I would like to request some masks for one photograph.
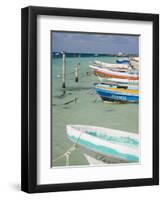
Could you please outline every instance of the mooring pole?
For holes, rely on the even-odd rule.
[[[75,82],[78,82],[78,67],[79,63],[77,63],[75,67]]]
[[[66,56],[64,50],[62,53],[63,64],[62,62],[62,82],[63,94],[65,94],[66,90],[66,82],[65,84],[66,80]]]

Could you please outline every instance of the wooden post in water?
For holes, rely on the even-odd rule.
[[[65,94],[66,90],[66,56],[64,50],[62,53],[63,62],[62,65],[62,84],[63,94]]]
[[[78,67],[79,63],[77,63],[75,67],[75,82],[78,82]]]

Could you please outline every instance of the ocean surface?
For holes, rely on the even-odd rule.
[[[86,125],[97,126],[114,129],[127,131],[129,132],[138,133],[139,124],[138,123],[139,108],[139,104],[133,104],[125,103],[127,104],[113,103],[104,103],[99,96],[95,92],[94,84],[99,82],[98,78],[92,74],[90,69],[89,64],[95,60],[99,60],[105,62],[112,63],[116,62],[117,57],[103,56],[85,56],[87,57],[82,56],[66,57],[66,92],[63,96],[62,83],[62,57],[52,56],[52,63],[51,100],[51,137],[52,139],[51,144],[52,166],[66,166],[66,161],[65,157],[59,157],[62,155],[71,147],[73,143],[69,140],[66,134],[66,124],[82,125]],[[81,150],[78,148],[70,154],[69,165],[71,166],[78,165],[89,165]],[[79,69],[79,81],[75,83],[75,65],[80,62]]]

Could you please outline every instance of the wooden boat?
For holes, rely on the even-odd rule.
[[[121,64],[128,64],[129,62],[129,60],[125,59],[120,59],[116,60],[116,63]]]
[[[132,90],[139,90],[139,86],[137,85],[129,85],[125,86],[121,85],[123,86],[119,85],[117,85],[102,83],[96,85],[99,87],[109,89],[117,88],[118,90],[118,88],[121,89],[126,89],[124,90],[125,92],[127,88],[127,91]]]
[[[106,87],[106,86],[99,84],[98,83],[95,87],[96,91],[104,101],[117,101],[126,102],[137,103],[139,100],[139,90],[127,89],[120,88],[109,86]]]
[[[109,164],[109,158],[113,157],[121,160],[121,159],[127,162],[139,162],[139,138],[138,134],[132,133],[116,130],[105,128],[93,126],[75,125],[67,125],[67,134],[69,139],[78,145],[79,145],[84,148],[85,148],[88,154],[92,152],[96,154],[93,155],[99,154],[104,157],[106,161],[107,159]]]
[[[125,79],[111,78],[102,77],[97,75],[97,76],[101,83],[104,83],[112,85],[117,85],[127,87],[129,85],[137,85],[138,86],[139,84],[139,80],[131,80]]]
[[[94,63],[94,65],[108,68],[113,69],[115,68],[118,69],[116,68],[121,69],[126,69],[127,70],[129,66],[127,65],[129,64],[118,64],[114,63],[116,64],[101,62],[102,61],[95,60]]]
[[[136,74],[122,72],[118,72],[108,69],[96,66],[94,66],[90,65],[90,68],[93,69],[95,74],[102,77],[113,78],[125,79],[132,80],[138,80],[139,78],[140,77]]]
[[[91,67],[89,68],[96,69],[97,66],[97,68],[106,69],[104,68],[109,69],[113,71],[120,72],[128,72],[129,69],[128,68],[126,69],[127,68],[122,68],[114,66],[115,65],[117,64],[110,64],[110,67],[107,67],[99,65],[94,64],[89,66]]]

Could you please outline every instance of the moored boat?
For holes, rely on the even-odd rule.
[[[104,62],[96,60],[94,61],[94,65],[103,67],[113,69],[121,69],[126,70],[124,69],[128,70],[129,66],[128,64],[123,64],[109,63]]]
[[[115,61],[117,62],[115,63],[122,64],[128,64],[130,61],[127,59],[119,59]]]
[[[139,86],[137,85],[129,85],[125,86],[117,85],[110,84],[112,85],[104,83],[97,84],[98,87],[107,88],[105,89],[109,89],[113,88],[111,89],[115,88],[126,89],[124,90],[125,92],[127,88],[127,91],[132,90],[139,90]]]
[[[115,78],[124,79],[133,80],[137,80],[139,79],[139,75],[134,73],[133,74],[131,73],[123,72],[119,72],[104,68],[96,66],[90,65],[90,68],[93,69],[95,74],[101,77],[110,78]]]
[[[100,96],[102,100],[107,101],[117,101],[126,102],[137,103],[139,100],[139,90],[127,89],[120,88],[109,86],[104,85],[100,84],[97,84],[95,87],[96,91]]]
[[[122,72],[128,72],[129,69],[127,68],[122,68],[124,67],[115,66],[118,64],[110,64],[110,66],[108,67],[100,65],[94,64],[90,65],[90,68],[95,69],[99,69],[97,68],[104,69],[108,69],[113,71]]]
[[[103,83],[113,85],[117,85],[127,87],[129,85],[133,85],[138,86],[139,84],[139,80],[132,80],[124,79],[112,78],[108,78],[102,77],[97,75],[97,76],[101,83]]]
[[[75,125],[67,125],[67,132],[68,138],[76,144],[84,148],[89,151],[87,153],[91,152],[99,154],[106,158],[103,160],[108,160],[109,163],[109,157],[114,157],[118,159],[121,159],[127,162],[139,162],[139,138],[138,134],[132,133],[116,130],[105,128],[93,126]]]

